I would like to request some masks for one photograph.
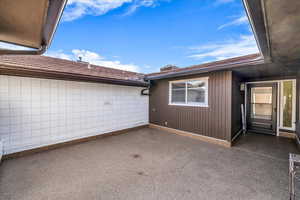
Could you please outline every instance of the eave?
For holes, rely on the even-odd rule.
[[[104,77],[87,75],[72,73],[45,70],[37,69],[31,69],[22,67],[18,67],[7,65],[0,64],[0,75],[20,76],[23,77],[44,78],[48,79],[65,80],[76,81],[93,82],[111,84],[129,86],[143,87],[147,87],[148,83],[143,81],[137,80],[123,79],[119,79]]]

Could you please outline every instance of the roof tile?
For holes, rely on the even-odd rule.
[[[0,65],[8,65],[20,68],[24,68],[34,70],[41,70],[49,72],[54,72],[69,73],[96,77],[103,78],[109,78],[113,79],[124,80],[143,81],[144,74],[127,71],[99,66],[90,64],[86,62],[79,62],[61,59],[50,57],[45,56],[29,55],[4,55],[0,57]],[[87,66],[90,65],[90,67]]]
[[[249,55],[237,57],[232,58],[218,61],[207,63],[201,64],[183,68],[178,68],[171,70],[164,71],[147,74],[146,77],[153,77],[167,74],[171,74],[175,72],[186,72],[197,69],[208,68],[216,70],[218,70],[218,66],[220,69],[220,66],[226,66],[230,67],[230,65],[235,63],[244,62],[257,59],[261,57],[260,54],[251,54]]]

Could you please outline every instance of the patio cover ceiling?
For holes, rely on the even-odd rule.
[[[0,41],[24,46],[26,47],[33,48],[32,54],[33,52],[39,54],[44,52],[46,48],[51,42],[53,34],[54,33],[63,10],[66,2],[66,0],[0,0]],[[22,53],[14,51],[12,52],[1,49],[0,53]]]
[[[261,63],[253,65],[247,65],[238,67],[234,67],[233,66],[232,71],[236,72],[244,81],[268,80],[283,79],[293,79],[300,75],[298,71],[299,71],[299,64],[298,60],[293,62],[283,62],[285,63],[277,62]]]
[[[267,61],[282,62],[291,62],[300,59],[300,0],[244,0],[244,4],[246,8],[252,27],[254,30],[257,41],[261,51]]]

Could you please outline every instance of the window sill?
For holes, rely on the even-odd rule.
[[[167,105],[172,106],[176,106],[191,107],[203,107],[207,108],[210,106],[206,104],[180,104],[170,103]]]

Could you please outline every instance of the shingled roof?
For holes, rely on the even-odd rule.
[[[75,79],[83,79],[111,83],[117,83],[127,85],[134,85],[145,86],[146,84],[143,80],[144,75],[139,73],[132,72],[99,66],[93,65],[86,62],[79,62],[61,59],[44,56],[30,55],[6,55],[4,56],[0,56],[0,69],[4,74],[11,73],[14,75],[22,75],[22,73],[31,74],[33,75],[38,73],[40,74],[44,73],[50,75]]]
[[[144,80],[152,80],[176,77],[193,74],[205,73],[207,72],[230,69],[235,67],[246,66],[260,62],[264,62],[260,54],[251,54],[245,56],[237,57],[188,67],[182,68],[173,68],[170,70],[165,70],[160,72],[148,74],[143,74],[121,70],[100,66],[93,65],[86,62],[79,62],[55,58],[45,56],[27,55],[10,55],[0,56],[0,74],[23,76],[30,76],[34,77],[77,80],[90,81],[133,86],[146,86],[149,84]]]
[[[165,70],[158,72],[145,75],[145,79],[152,80],[157,79],[168,78],[186,75],[193,73],[193,74],[209,72],[213,71],[224,70],[239,66],[246,66],[252,63],[262,62],[263,60],[260,54],[251,54],[249,55],[231,58],[213,62],[201,64],[183,68],[177,68],[169,70]]]

